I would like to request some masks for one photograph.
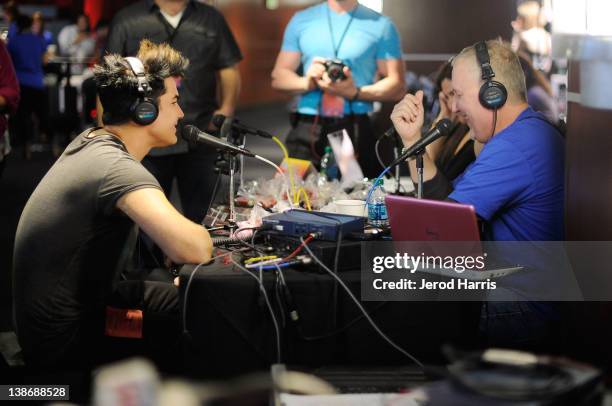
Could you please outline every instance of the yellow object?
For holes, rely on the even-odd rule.
[[[286,148],[282,142],[275,136],[272,137],[273,141],[275,141],[279,146],[283,152],[284,156],[284,162],[287,162],[287,170],[289,174],[291,193],[291,194],[294,200],[295,198],[295,193],[296,195],[293,173],[289,164],[289,160],[290,160],[287,149]],[[289,196],[286,197],[289,201],[292,198]],[[281,168],[282,168],[282,163],[280,164]]]
[[[302,195],[304,196],[304,200],[306,204],[307,210],[310,211],[312,210],[308,195],[306,191],[303,187],[299,187],[301,188],[298,190],[296,198],[294,202],[295,204],[299,203],[300,199],[300,195]]]
[[[263,256],[247,259],[249,260],[245,260],[245,264],[248,264],[259,261],[264,261],[272,259],[276,259],[279,257],[277,256],[273,255],[271,256]]]

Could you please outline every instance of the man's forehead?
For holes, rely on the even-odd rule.
[[[478,68],[475,63],[473,63],[465,58],[458,58],[453,65],[452,78],[452,84],[454,89],[457,90],[470,84],[475,81],[478,82],[479,79]]]
[[[178,96],[178,89],[180,85],[180,79],[177,84],[177,79],[173,77],[169,77],[165,79],[166,94],[173,98],[173,97]]]

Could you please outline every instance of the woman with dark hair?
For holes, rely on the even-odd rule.
[[[480,151],[483,145],[473,140],[470,136],[470,129],[462,120],[462,119],[452,112],[452,100],[454,96],[452,90],[452,65],[450,60],[441,66],[436,75],[435,83],[436,87],[435,93],[438,97],[440,111],[437,117],[434,121],[434,124],[445,118],[449,119],[454,123],[449,136],[440,138],[426,147],[426,152],[435,163],[440,173],[451,181],[464,172],[468,165],[473,162]],[[423,192],[425,197],[436,192],[425,187]]]
[[[16,20],[17,30],[10,38],[7,46],[13,62],[21,90],[21,101],[15,117],[14,129],[19,143],[24,145],[24,155],[26,159],[30,159],[31,155],[30,149],[34,131],[32,116],[34,114],[43,126],[46,121],[46,99],[43,81],[44,77],[43,66],[46,45],[43,37],[32,33],[32,19],[25,15],[20,15]]]

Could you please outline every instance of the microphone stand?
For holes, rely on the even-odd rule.
[[[232,232],[236,227],[236,214],[234,198],[234,178],[235,174],[236,154],[231,152],[229,155],[229,183],[229,210],[230,210],[228,222],[229,222],[229,227]]]
[[[423,190],[424,174],[424,164],[423,155],[426,149],[422,149],[416,152],[416,164],[418,180],[417,189],[417,198],[422,199]]]
[[[215,164],[215,172],[217,172],[217,180],[213,192],[213,196],[209,205],[209,210],[214,201],[220,180],[222,175],[229,175],[229,190],[228,194],[229,202],[229,208],[228,227],[231,232],[236,228],[237,218],[236,220],[235,193],[235,184],[237,157],[238,152],[219,151]],[[242,135],[241,131],[236,131],[232,129],[231,135],[228,137],[227,141],[237,145],[239,140]]]
[[[236,153],[229,153],[229,183],[229,208],[230,212],[228,221],[230,230],[232,232],[237,228],[236,224],[235,191],[235,181],[237,158]],[[233,145],[240,145],[240,139],[244,137],[244,132],[241,130],[236,128],[232,128],[231,133],[231,137]],[[243,161],[242,156],[240,157],[241,169]]]
[[[394,153],[394,159],[397,159],[400,155],[403,148],[403,143],[399,135],[395,132],[394,135],[395,144]],[[400,165],[396,165],[395,170],[395,177],[396,183],[395,194],[398,195],[400,194],[400,189],[401,185],[400,178]]]

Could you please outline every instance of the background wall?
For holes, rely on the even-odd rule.
[[[243,2],[224,5],[222,3],[219,7],[227,20],[243,54],[244,60],[239,64],[242,80],[242,88],[240,96],[240,107],[254,106],[260,103],[265,103],[289,100],[289,97],[272,89],[270,75],[282,42],[284,30],[290,19],[302,7],[290,6],[282,6],[275,10],[268,10],[263,5],[263,0],[254,2]]]
[[[510,23],[516,16],[516,0],[426,0],[385,0],[383,4],[383,13],[391,17],[400,32],[404,53],[408,55],[407,69],[422,74],[427,74],[435,71],[442,61],[427,59],[427,54],[456,54],[466,46],[483,39],[490,39],[500,36],[506,40],[510,40],[512,33]],[[422,54],[421,61],[414,61],[415,54]]]
[[[590,241],[612,241],[612,128],[612,111],[592,108],[582,105],[578,99],[581,91],[580,80],[580,62],[570,62],[568,89],[573,96],[568,104],[568,117],[566,183],[566,220],[567,240]]]

